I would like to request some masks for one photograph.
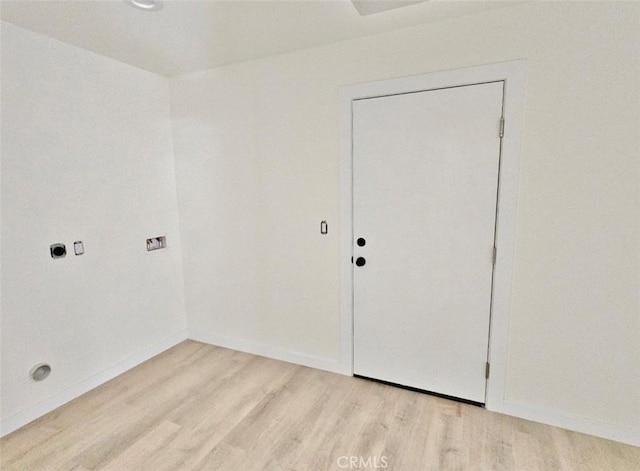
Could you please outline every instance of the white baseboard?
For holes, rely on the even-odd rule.
[[[187,332],[185,330],[175,334],[161,342],[143,350],[105,370],[81,381],[47,399],[7,417],[0,421],[0,436],[4,436],[89,391],[101,385],[119,375],[170,348],[187,339]]]
[[[505,401],[497,407],[489,409],[491,410],[508,415],[563,428],[616,441],[636,446],[640,446],[640,430],[628,427],[622,427],[578,417],[571,416],[560,412],[545,410]],[[274,346],[216,334],[190,331],[189,339],[209,344],[288,362],[345,375],[352,375],[351,367],[334,360],[329,360],[287,350]]]
[[[624,427],[607,423],[595,421],[590,419],[570,415],[558,411],[546,410],[507,401],[504,401],[500,407],[490,409],[496,412],[558,427],[611,440],[636,446],[640,446],[640,428]]]
[[[351,375],[350,369],[338,361],[291,351],[270,345],[245,340],[217,334],[197,332],[190,331],[189,337],[190,339],[217,346],[240,351],[300,365],[345,375]]]
[[[350,367],[338,361],[290,351],[270,345],[209,333],[197,333],[182,331],[159,343],[140,352],[119,363],[68,388],[43,401],[5,418],[0,421],[0,436],[4,436],[119,375],[189,338],[198,341],[222,347],[345,375],[351,375]],[[561,412],[541,409],[504,400],[499,406],[490,408],[493,411],[537,422],[555,426],[640,447],[640,429],[631,427],[623,427],[565,414]]]

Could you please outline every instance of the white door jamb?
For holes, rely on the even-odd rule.
[[[496,228],[496,263],[494,271],[489,340],[489,350],[490,376],[487,381],[486,408],[501,412],[504,407],[504,397],[512,273],[514,258],[521,123],[523,118],[525,83],[525,60],[513,61],[395,79],[346,86],[340,89],[340,178],[341,200],[340,218],[341,230],[340,240],[341,272],[341,323],[340,370],[347,374],[353,374],[353,266],[351,262],[353,243],[352,141],[352,100],[456,86],[505,80],[505,89],[503,115],[504,119],[504,134],[502,138],[498,193]]]

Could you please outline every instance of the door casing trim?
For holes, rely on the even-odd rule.
[[[506,370],[512,278],[515,248],[520,142],[525,100],[526,64],[524,59],[493,64],[430,73],[414,76],[343,86],[340,91],[340,263],[341,312],[340,357],[341,371],[353,376],[353,267],[351,260],[353,253],[353,206],[352,105],[354,100],[460,86],[486,82],[504,81],[504,110],[505,126],[502,141],[497,208],[496,235],[497,258],[494,273],[489,340],[489,361],[491,365],[491,375],[487,382],[485,405],[487,409],[500,412],[504,409]]]

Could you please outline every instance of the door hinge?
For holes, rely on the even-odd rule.
[[[497,256],[497,247],[494,246],[493,249],[492,258],[492,262],[494,266],[496,264]]]
[[[500,119],[500,123],[499,136],[501,139],[504,135],[505,121],[504,117],[502,117]]]
[[[490,373],[490,363],[488,362],[486,362],[485,371],[485,379],[489,379]]]

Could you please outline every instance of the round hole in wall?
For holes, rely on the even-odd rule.
[[[35,381],[41,381],[47,378],[51,374],[51,369],[50,365],[42,363],[35,366],[31,369],[30,373],[30,377]]]
[[[50,246],[50,249],[51,257],[55,259],[64,257],[66,254],[66,248],[64,244],[60,243],[55,243]]]

